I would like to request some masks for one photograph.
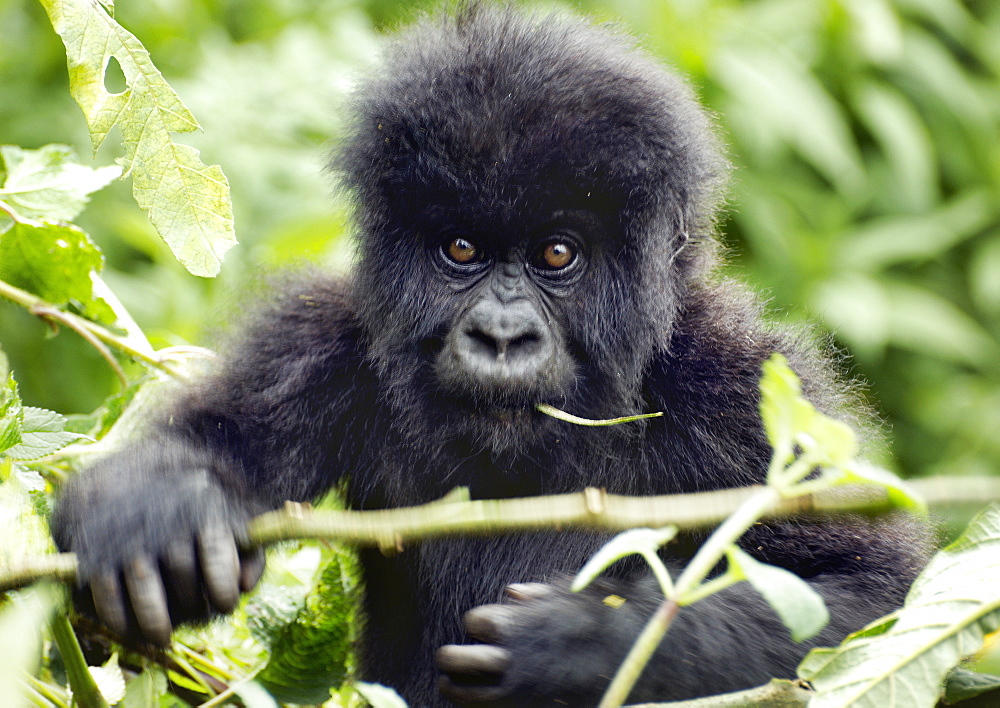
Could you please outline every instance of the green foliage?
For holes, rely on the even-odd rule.
[[[906,475],[997,473],[1000,464],[1000,274],[1000,102],[996,101],[1000,77],[1000,4],[977,0],[759,0],[662,1],[596,0],[582,4],[605,17],[622,18],[644,36],[647,47],[687,73],[717,116],[735,166],[731,205],[721,226],[734,264],[733,273],[764,287],[783,316],[796,321],[819,319],[853,355],[852,366],[872,387],[872,397],[893,428],[893,454]]]
[[[199,127],[193,116],[153,64],[146,49],[108,13],[108,8],[85,0],[42,0],[53,26],[66,45],[71,92],[85,113],[96,152],[113,126],[121,128],[126,155],[119,161],[133,180],[133,195],[177,258],[194,275],[215,276],[219,271],[224,253],[236,243],[228,181],[218,166],[204,166],[193,148],[174,142],[171,132],[191,132]],[[111,94],[105,86],[105,71],[112,56],[125,74],[126,90]]]
[[[767,474],[767,485],[746,500],[703,544],[674,583],[657,550],[676,535],[676,528],[630,530],[616,536],[596,553],[574,579],[571,590],[579,592],[611,564],[631,553],[642,556],[657,578],[665,597],[660,609],[652,616],[614,677],[601,702],[601,707],[621,705],[680,610],[737,583],[748,581],[780,617],[796,642],[811,638],[827,625],[830,616],[820,595],[802,579],[787,570],[760,562],[736,546],[740,537],[782,498],[795,497],[845,484],[885,484],[891,499],[904,506],[922,508],[921,504],[892,473],[855,461],[858,448],[854,432],[844,423],[818,412],[802,395],[801,382],[782,355],[775,353],[762,366],[760,410],[765,432],[772,447],[772,457]],[[724,572],[708,579],[724,557],[727,561]]]
[[[13,373],[8,373],[0,351],[0,464],[6,463],[9,471],[5,474],[0,467],[0,485],[8,479],[10,471],[16,472],[25,486],[34,491],[41,491],[44,486],[37,474],[18,464],[34,460],[55,453],[75,441],[89,438],[85,435],[65,431],[66,418],[52,411],[22,405]]]
[[[362,683],[357,684],[357,691],[372,708],[406,708],[406,704],[393,689],[378,684]]]
[[[946,705],[952,705],[964,700],[988,697],[996,701],[1000,698],[1000,677],[959,668],[951,672],[946,679],[943,700]]]
[[[21,411],[20,432],[20,439],[18,443],[0,452],[13,460],[26,461],[36,460],[54,453],[75,441],[89,438],[80,434],[65,431],[66,418],[52,411],[31,407],[23,407]]]
[[[1000,596],[997,592],[998,580],[995,560],[1000,552],[1000,506],[994,505],[980,514],[959,539],[935,556],[915,582],[902,609],[853,635],[837,648],[813,650],[800,667],[800,677],[811,682],[819,693],[809,706],[826,707],[851,706],[881,708],[935,706],[948,670],[982,646],[985,635],[1000,628]]]
[[[343,552],[328,553],[318,579],[290,618],[276,608],[281,608],[281,602],[273,602],[268,593],[260,593],[250,608],[251,626],[268,646],[270,657],[255,679],[280,701],[295,703],[319,703],[329,698],[331,689],[340,685],[348,675],[355,624],[354,616],[359,598],[357,584],[358,570],[352,556]]]
[[[783,495],[795,496],[829,487],[836,484],[875,484],[886,488],[893,503],[900,507],[920,512],[927,511],[924,502],[896,475],[856,457],[859,448],[855,432],[844,422],[820,413],[802,394],[800,381],[783,356],[775,354],[763,364],[760,410],[766,434],[774,452],[768,472],[768,483]],[[822,469],[822,473],[816,480],[802,481],[818,467]]]
[[[70,224],[19,220],[0,236],[0,278],[15,286],[36,294],[48,302],[58,305],[75,304],[78,309],[93,319],[106,322],[114,322],[114,313],[107,304],[95,296],[91,274],[100,272],[104,260],[97,247],[81,229]]]
[[[37,150],[25,150],[12,146],[0,146],[5,178],[0,193],[0,279],[37,295],[53,305],[71,305],[78,311],[96,320],[110,323],[116,320],[111,307],[94,292],[94,280],[101,272],[105,261],[101,252],[85,232],[67,221],[79,216],[91,193],[103,187],[120,174],[120,168],[109,167],[94,169],[80,165],[72,149],[62,145],[49,145]]]
[[[23,415],[21,403],[17,393],[17,387],[12,375],[7,372],[4,367],[0,367],[0,451],[5,451],[20,443],[23,420]]]
[[[672,525],[661,529],[637,528],[622,532],[606,543],[594,554],[575,576],[571,586],[572,592],[578,592],[587,586],[605,570],[616,562],[629,555],[640,555],[647,563],[656,575],[663,593],[668,597],[672,595],[673,583],[667,570],[659,559],[658,554],[660,548],[676,536],[678,529]]]

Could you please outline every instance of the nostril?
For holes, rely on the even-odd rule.
[[[468,338],[470,348],[474,353],[494,359],[498,357],[501,351],[501,347],[497,340],[488,334],[477,328],[473,328],[465,333]]]
[[[542,338],[537,332],[531,331],[520,335],[511,339],[507,345],[508,356],[512,358],[520,356],[529,356],[535,353],[540,347],[542,342]]]

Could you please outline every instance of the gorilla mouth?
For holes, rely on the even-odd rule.
[[[533,418],[533,409],[529,408],[492,408],[485,411],[486,416],[505,426],[513,426],[525,423]]]

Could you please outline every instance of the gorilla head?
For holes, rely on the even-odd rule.
[[[705,247],[726,169],[707,120],[684,84],[637,51],[629,37],[576,20],[528,22],[514,14],[471,7],[455,18],[425,20],[395,40],[379,72],[357,91],[352,132],[337,161],[356,199],[361,230],[357,306],[381,374],[393,382],[400,414],[419,412],[418,421],[440,425],[439,412],[453,412],[457,431],[471,425],[495,445],[523,444],[545,427],[532,408],[541,401],[597,418],[623,414],[636,408],[641,378],[654,350],[668,342],[683,288],[707,256]]]

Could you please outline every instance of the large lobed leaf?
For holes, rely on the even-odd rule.
[[[916,708],[936,705],[946,673],[964,658],[980,649],[985,635],[1000,625],[1000,507],[993,505],[974,519],[962,537],[934,557],[914,584],[903,608],[896,613],[847,638],[839,648],[813,650],[799,666],[800,677],[811,682],[819,693],[810,703],[811,708],[838,708],[845,705],[879,708]]]
[[[269,647],[270,658],[267,664],[255,677],[278,701],[313,704],[329,699],[331,688],[338,688],[348,675],[355,626],[354,613],[358,597],[357,579],[358,573],[353,557],[346,552],[334,551],[322,571],[316,584],[299,607],[275,605],[262,595],[246,609],[257,634]]]
[[[55,29],[66,46],[71,92],[84,111],[96,150],[114,125],[121,127],[126,156],[120,162],[133,179],[133,193],[140,206],[146,210],[153,225],[181,263],[194,275],[213,276],[218,273],[224,253],[236,243],[228,182],[218,165],[204,166],[196,149],[174,142],[170,133],[197,130],[197,122],[151,61],[140,42],[117,23],[102,5],[84,0],[41,0]],[[104,86],[104,75],[111,57],[115,57],[126,78],[126,90],[113,95]]]

